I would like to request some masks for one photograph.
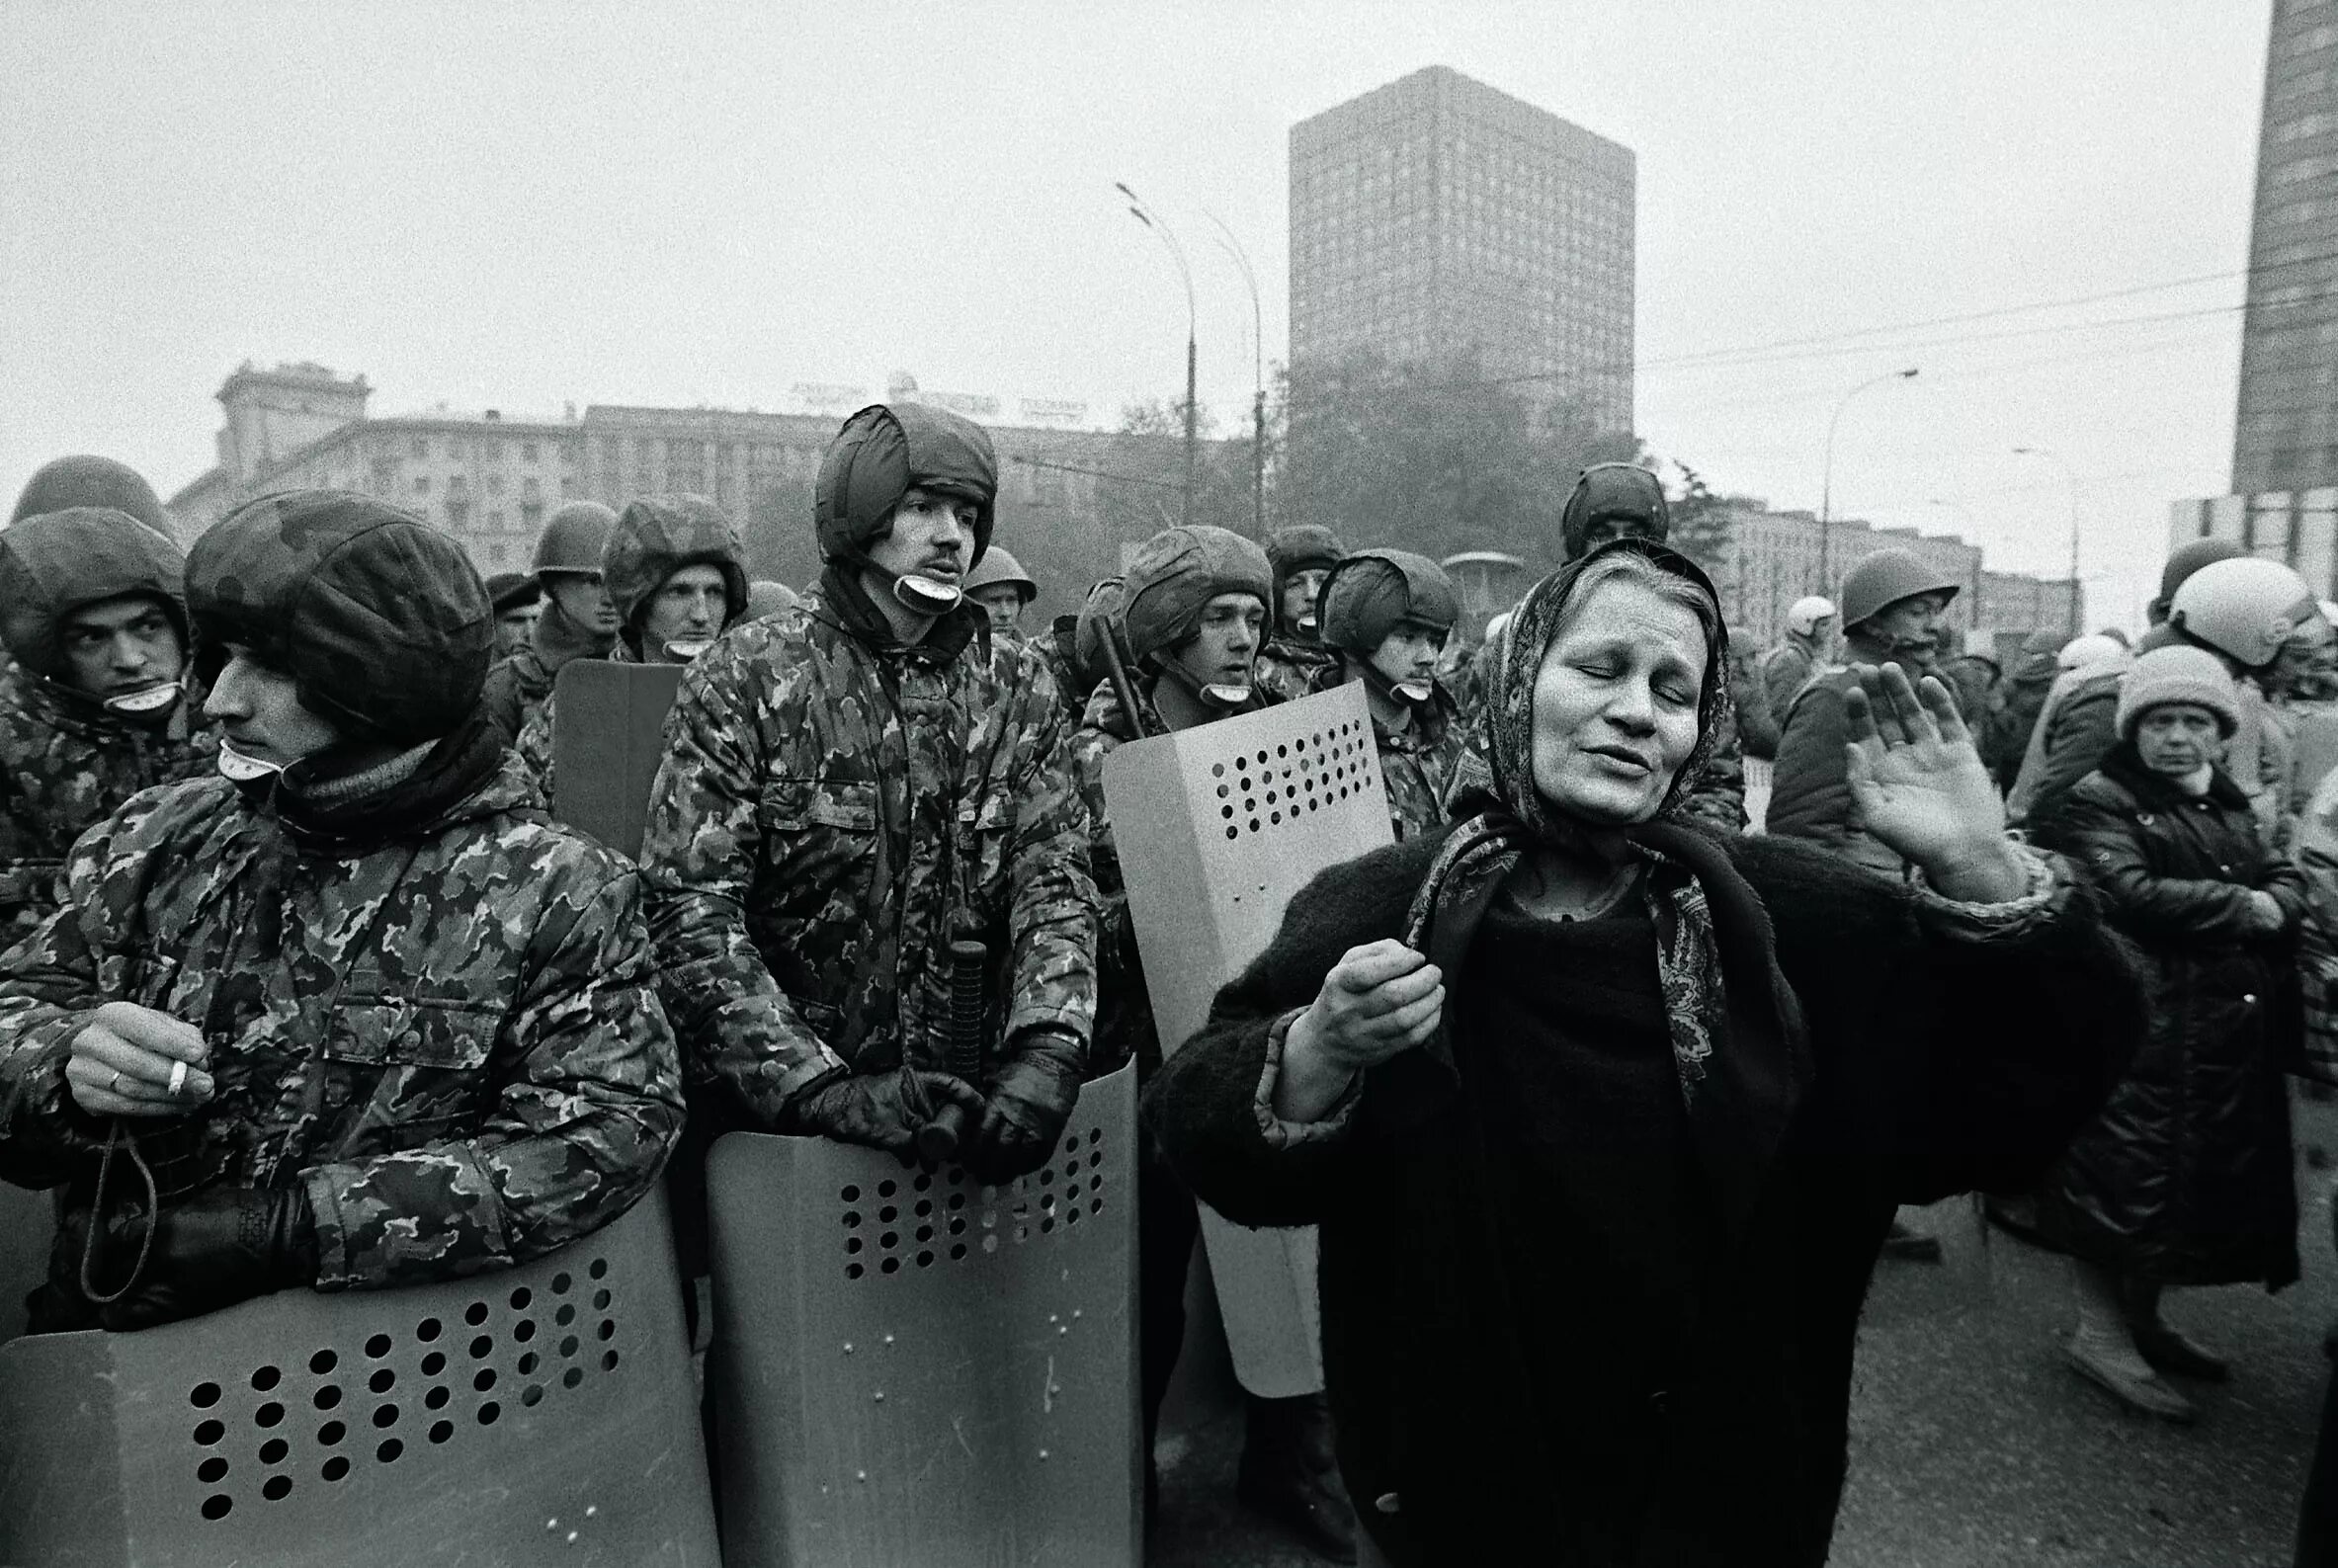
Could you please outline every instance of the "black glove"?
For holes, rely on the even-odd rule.
[[[314,1285],[319,1266],[315,1215],[304,1191],[216,1188],[194,1194],[160,1210],[142,1272],[126,1294],[99,1310],[102,1327],[117,1332],[144,1329],[211,1312],[250,1298],[298,1285]],[[147,1219],[141,1212],[128,1212],[108,1221],[108,1257],[125,1262],[138,1256]]]
[[[1077,1037],[1053,1031],[1036,1031],[1024,1037],[1019,1049],[993,1072],[978,1126],[960,1161],[980,1182],[1001,1185],[1040,1169],[1054,1152],[1075,1104],[1084,1075],[1085,1049]]]
[[[883,1073],[835,1077],[811,1089],[793,1104],[784,1131],[811,1134],[899,1153],[912,1151],[918,1130],[935,1118],[946,1105],[960,1105],[971,1120],[979,1117],[983,1108],[982,1096],[962,1079],[941,1072],[904,1067]]]

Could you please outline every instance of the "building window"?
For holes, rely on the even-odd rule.
[[[523,502],[520,511],[523,529],[531,534],[540,530],[543,524],[544,507],[541,501],[529,500]]]
[[[412,443],[412,455],[417,459],[426,459],[429,455],[427,439],[416,438]]]
[[[466,526],[470,515],[470,504],[466,499],[451,494],[445,504],[447,522],[450,529],[459,530]]]
[[[490,564],[499,567],[507,565],[510,558],[510,548],[500,540],[489,545]]]
[[[538,460],[539,454],[538,443],[533,442],[523,442],[521,450],[522,457],[524,461],[534,462]]]
[[[413,483],[414,493],[418,496],[426,496],[430,493],[431,483],[428,476],[417,476]]]
[[[540,481],[537,476],[529,475],[524,478],[522,484],[522,496],[527,499],[536,499],[540,494]]]

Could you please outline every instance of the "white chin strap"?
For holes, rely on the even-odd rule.
[[[1313,612],[1309,612],[1294,619],[1294,624],[1298,629],[1309,632],[1316,631],[1318,624],[1318,618]]]
[[[150,714],[167,708],[178,701],[183,694],[183,687],[175,681],[108,698],[103,704],[111,711],[134,715]]]
[[[663,645],[665,653],[673,660],[684,663],[692,662],[714,645],[710,639],[669,639]]]
[[[232,782],[240,784],[258,781],[283,773],[284,765],[268,761],[242,753],[223,743],[219,750],[216,766],[220,774]]]
[[[1420,705],[1431,701],[1434,692],[1433,683],[1428,681],[1404,681],[1392,683],[1392,690],[1398,698],[1409,704]]]
[[[892,593],[898,603],[915,613],[923,615],[941,615],[956,609],[963,601],[962,591],[956,585],[923,575],[903,574],[894,579]]]
[[[1251,700],[1252,688],[1246,684],[1218,683],[1206,683],[1201,688],[1201,695],[1205,701],[1216,706],[1227,708],[1241,707]]]

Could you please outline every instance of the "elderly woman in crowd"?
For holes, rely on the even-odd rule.
[[[1323,1352],[1347,1486],[1378,1548],[1395,1563],[1455,1563],[1511,1551],[1565,1565],[1817,1564],[1825,1558],[1843,1478],[1853,1342],[1864,1288],[1896,1204],[2032,1183],[2103,1097],[2140,1024],[2135,981],[2066,866],[2007,841],[1998,799],[1944,687],[1869,669],[1849,697],[1853,784],[1870,830],[1918,869],[1903,883],[1802,844],[1708,834],[1675,814],[1726,706],[1725,638],[1713,588],[1694,565],[1660,545],[1625,539],[1596,550],[1530,590],[1508,631],[1484,718],[1491,782],[1455,825],[1332,869],[1294,898],[1276,943],[1219,996],[1206,1030],[1168,1060],[1145,1105],[1171,1158],[1203,1198],[1243,1224],[1320,1224]]]
[[[2182,1423],[2194,1418],[2193,1404],[2160,1373],[2213,1381],[2228,1375],[2225,1362],[2161,1320],[2164,1287],[2261,1281],[2278,1289],[2299,1275],[2286,1067],[2301,1046],[2294,938],[2309,903],[2305,876],[2266,847],[2248,797],[2217,761],[2243,718],[2236,681],[2208,649],[2173,645],[2143,654],[2127,673],[2116,709],[2117,745],[2068,794],[2058,840],[2100,886],[2110,922],[2142,949],[2151,1002],[2149,1035],[2104,1108],[2058,1163],[2039,1194],[2038,1227],[2076,1259],[2079,1318],[2064,1353],[2071,1368],[2133,1409]]]

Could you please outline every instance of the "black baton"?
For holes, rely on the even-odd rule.
[[[987,947],[980,940],[960,939],[951,942],[950,1010],[947,1067],[955,1075],[971,1085],[980,1072]],[[917,1132],[917,1149],[929,1163],[940,1163],[956,1156],[969,1131],[969,1113],[962,1105],[953,1102]]]

